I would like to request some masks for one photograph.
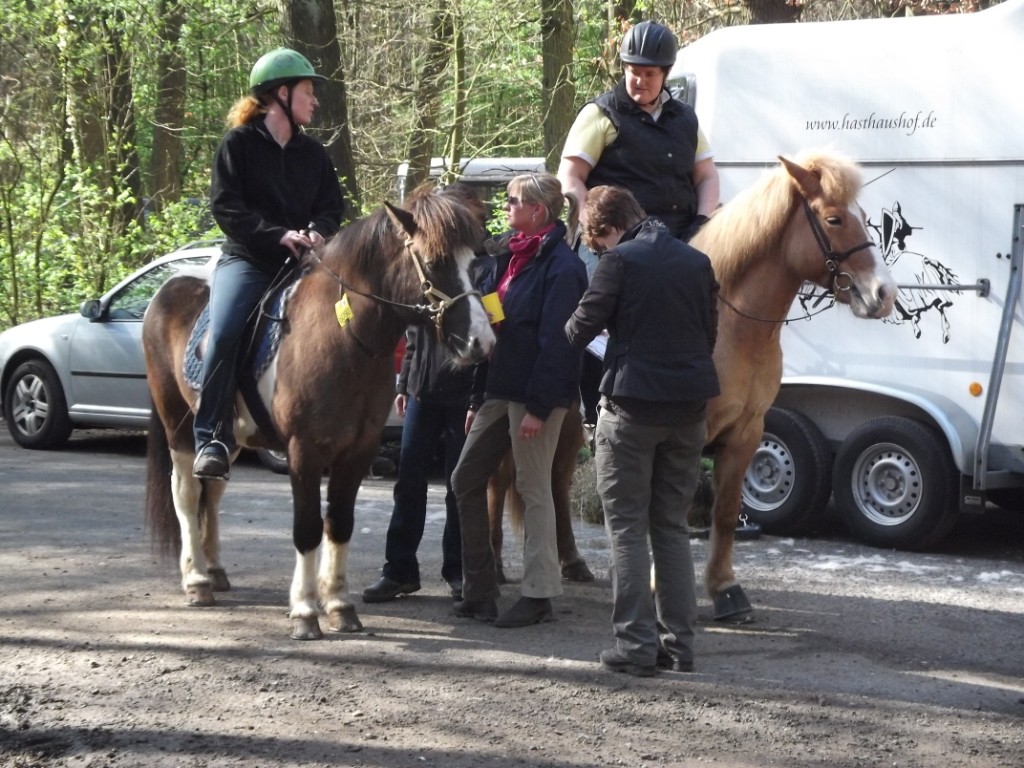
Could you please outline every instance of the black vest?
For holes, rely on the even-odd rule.
[[[697,210],[697,198],[692,182],[692,174],[697,146],[698,122],[693,108],[674,98],[664,102],[658,121],[638,107],[628,96],[623,79],[614,88],[596,98],[594,102],[611,121],[617,130],[617,137],[603,152],[596,166],[591,170],[586,183],[588,189],[601,185],[619,186],[630,190],[647,214],[660,219],[676,237],[694,220]]]

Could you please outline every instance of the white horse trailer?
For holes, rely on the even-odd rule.
[[[878,247],[900,287],[895,311],[886,321],[858,321],[819,290],[801,295],[783,332],[784,374],[781,391],[766,420],[764,438],[746,476],[744,512],[771,531],[794,532],[823,511],[830,494],[850,531],[863,541],[885,547],[926,548],[948,533],[957,513],[983,511],[986,500],[1024,505],[1024,335],[1021,293],[1024,192],[1024,0],[1010,0],[976,14],[738,27],[716,31],[681,50],[669,82],[680,98],[694,105],[720,171],[724,200],[750,184],[764,168],[805,148],[830,146],[860,162],[867,183],[859,198]]]

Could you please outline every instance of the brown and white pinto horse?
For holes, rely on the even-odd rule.
[[[259,380],[259,391],[278,435],[261,434],[242,399],[238,397],[235,435],[241,445],[287,450],[293,498],[293,540],[297,558],[290,593],[291,637],[298,639],[322,638],[318,617],[322,609],[332,631],[357,631],[362,628],[347,590],[347,552],[354,526],[354,507],[360,483],[378,450],[380,435],[394,396],[394,348],[409,324],[433,321],[458,361],[478,362],[488,355],[496,341],[477,293],[472,290],[468,269],[483,236],[479,212],[459,196],[435,190],[417,190],[404,210],[388,206],[344,229],[312,256],[312,268],[299,280],[287,305],[287,324],[276,358]],[[193,478],[192,410],[198,397],[185,381],[182,361],[191,330],[208,298],[208,283],[197,277],[175,277],[157,292],[144,319],[143,340],[154,407],[148,457],[147,516],[154,541],[166,552],[179,548],[182,584],[190,605],[212,605],[213,592],[230,588],[220,557],[216,515],[226,482]],[[343,324],[335,307],[344,294],[352,314]],[[321,512],[321,482],[324,471],[328,471],[326,516]],[[317,553],[324,538],[326,542],[318,567]]]
[[[714,358],[722,393],[707,404],[708,446],[714,458],[714,501],[705,583],[717,619],[741,621],[749,617],[752,606],[734,576],[732,560],[734,536],[739,516],[743,478],[763,432],[765,415],[779,391],[782,375],[781,329],[802,283],[810,282],[832,291],[837,302],[848,305],[856,317],[878,319],[891,313],[897,290],[883,259],[868,234],[864,212],[856,201],[862,183],[859,168],[852,161],[828,151],[806,152],[794,161],[779,157],[782,164],[717,211],[690,243],[710,256],[720,286],[719,323]]]

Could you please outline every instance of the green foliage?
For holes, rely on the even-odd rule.
[[[0,5],[0,74],[0,328],[73,307],[82,299],[94,297],[146,260],[195,239],[216,235],[205,209],[212,155],[225,129],[224,118],[231,104],[244,93],[249,69],[261,53],[287,41],[281,38],[280,10],[293,0],[237,2],[226,0],[10,0]],[[394,195],[396,166],[406,158],[416,121],[414,89],[425,64],[434,16],[447,11],[465,43],[465,104],[457,103],[452,66],[440,73],[443,101],[436,125],[427,132],[435,157],[449,153],[458,109],[463,111],[462,156],[537,156],[543,154],[542,44],[537,0],[434,0],[429,4],[349,1],[335,4],[354,157],[365,210]],[[576,0],[574,75],[579,106],[617,78],[615,55],[622,30],[620,21],[609,22],[606,2]],[[158,73],[164,61],[179,61],[184,73],[185,109],[167,128],[182,141],[174,195],[154,201],[152,161],[161,95]],[[746,22],[748,7],[737,0],[645,0],[630,6],[638,17],[661,19],[676,31],[684,43],[719,26]],[[970,2],[878,0],[797,0],[803,20],[968,8]],[[495,201],[494,232],[506,228],[501,201]]]

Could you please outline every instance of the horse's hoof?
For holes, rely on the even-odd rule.
[[[213,606],[215,602],[210,583],[192,585],[188,586],[185,591],[188,605],[192,607],[206,607]]]
[[[310,616],[308,617],[296,617],[292,619],[292,627],[291,638],[297,640],[319,640],[323,638],[323,634],[321,630],[316,616]]]
[[[752,606],[740,585],[734,585],[714,596],[713,601],[715,620],[738,624],[753,622],[752,611]]]
[[[584,560],[580,559],[573,562],[563,565],[561,569],[562,578],[571,582],[591,582],[596,579],[588,567]]]
[[[328,617],[330,631],[342,633],[351,633],[363,631],[363,626],[360,621],[354,606],[345,606],[339,610],[331,611]]]
[[[217,592],[225,592],[230,591],[231,586],[225,570],[222,568],[208,570],[208,576],[211,582],[212,591]]]

